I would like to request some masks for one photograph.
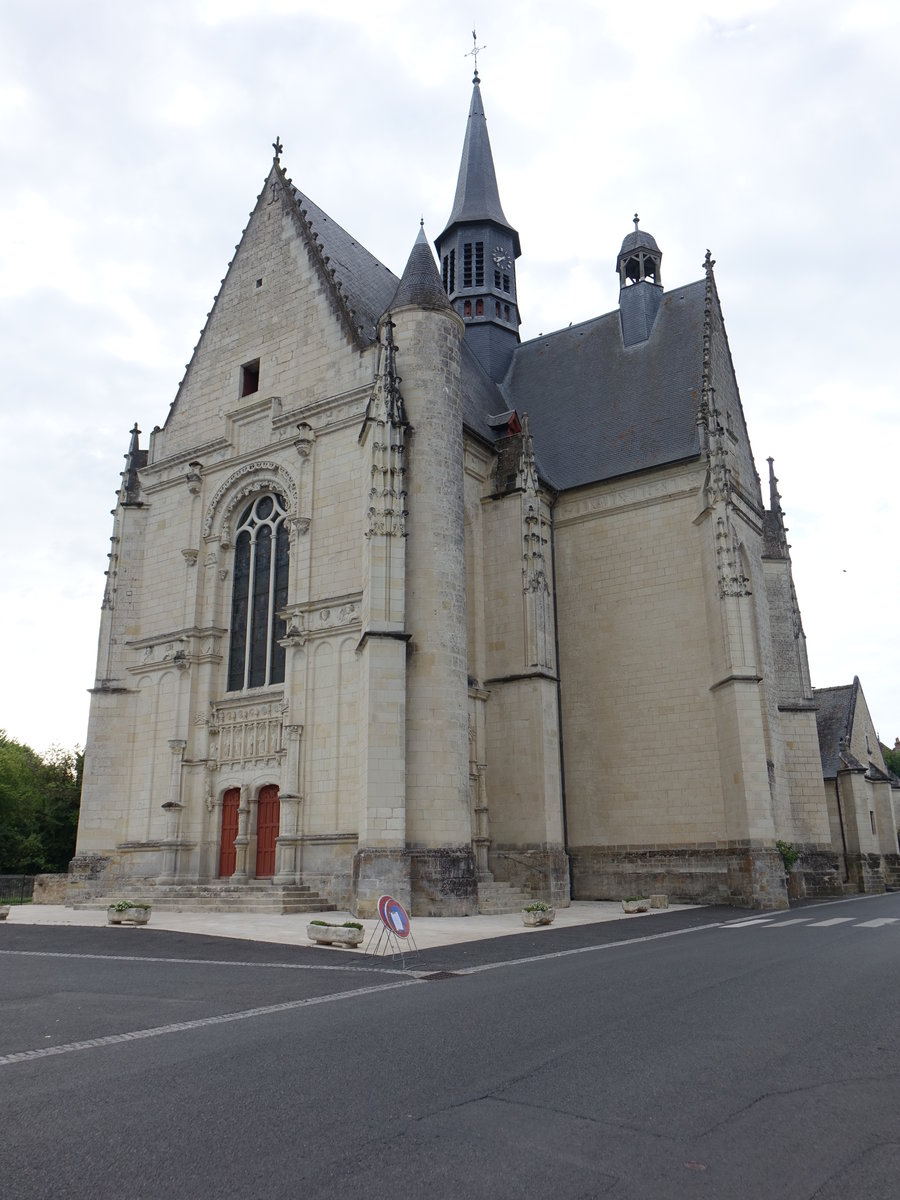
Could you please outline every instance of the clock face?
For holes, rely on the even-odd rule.
[[[509,267],[511,264],[511,260],[505,248],[501,246],[498,246],[493,249],[492,257],[495,264],[499,267]]]

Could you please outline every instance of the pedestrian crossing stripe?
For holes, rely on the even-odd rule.
[[[723,929],[745,929],[754,927],[776,929],[799,925],[806,925],[810,928],[827,928],[849,923],[858,928],[879,928],[898,923],[900,918],[877,918],[867,921],[859,921],[851,917],[832,918],[821,921],[813,921],[811,917],[802,917],[785,920],[769,917],[732,922],[722,926]]]

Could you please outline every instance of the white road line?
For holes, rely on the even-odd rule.
[[[740,929],[754,927],[765,926],[771,924],[773,918],[759,918],[751,920],[731,922],[724,926],[724,928],[731,929]]]
[[[134,1031],[71,1043],[12,1053],[0,1057],[0,1067],[78,1051],[100,1048],[121,1043],[149,1038],[294,1010],[315,1005],[356,998],[362,996],[420,984],[419,979],[404,979],[399,981],[267,1006],[190,1021],[174,1023],[159,1027]]]
[[[814,928],[817,927],[829,927],[839,925],[845,923],[850,923],[854,922],[854,918],[833,918],[824,921],[814,922],[808,927]]]
[[[578,955],[612,950],[627,946],[631,946],[688,934],[723,928],[721,922],[714,922],[707,925],[696,926],[612,942],[508,960],[459,969],[453,973],[460,975],[469,975],[502,968],[549,961]]]
[[[811,918],[797,918],[789,920],[780,920],[773,923],[772,928],[782,928],[795,925],[808,923]]]
[[[217,960],[136,956],[14,950],[0,950],[0,955],[47,958],[96,960],[141,963],[235,967],[244,968],[279,969],[306,971],[363,972],[397,975],[401,973],[397,968],[372,967],[367,963],[361,963],[357,966],[350,964],[304,964],[280,962],[258,962],[235,960]]]
[[[897,923],[898,918],[879,918],[863,922],[858,922],[856,927],[861,928],[876,928]]]

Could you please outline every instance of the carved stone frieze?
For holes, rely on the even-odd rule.
[[[211,754],[220,767],[242,767],[250,765],[277,765],[283,753],[283,731],[285,706],[280,697],[253,703],[228,701],[213,705],[210,721]]]

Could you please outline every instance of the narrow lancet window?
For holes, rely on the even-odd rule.
[[[227,690],[234,691],[283,683],[285,672],[285,649],[279,643],[285,632],[285,622],[276,615],[287,605],[288,591],[289,545],[284,498],[277,494],[261,494],[244,510],[236,530]]]

